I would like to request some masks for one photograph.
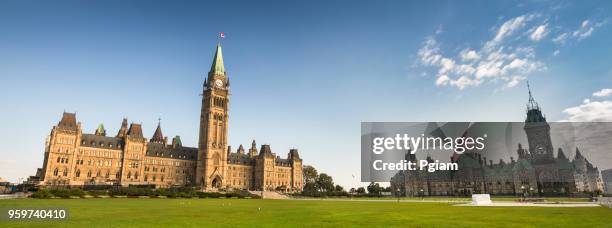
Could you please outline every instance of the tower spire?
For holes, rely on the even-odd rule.
[[[528,110],[535,109],[539,109],[539,106],[533,97],[532,94],[530,87],[529,81],[527,79],[527,84],[529,97],[528,104]]]
[[[538,104],[533,97],[532,94],[529,82],[528,80],[527,83],[528,91],[529,95],[529,99],[527,105],[527,117],[525,122],[546,122],[546,119],[541,110]]]
[[[210,71],[209,73],[213,75],[225,75],[225,71],[224,67],[222,51],[221,45],[222,44],[218,43],[216,49],[216,50],[211,67]]]
[[[164,139],[161,128],[161,118],[158,118],[158,124],[153,136],[152,137],[150,140],[150,142],[164,143]]]

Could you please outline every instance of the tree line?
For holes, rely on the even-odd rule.
[[[340,196],[343,197],[353,196],[360,197],[380,197],[384,195],[396,195],[396,193],[392,191],[392,187],[383,187],[378,184],[373,182],[368,185],[367,188],[362,187],[356,188],[352,188],[347,192],[341,185],[334,184],[333,179],[331,176],[325,173],[320,173],[312,166],[303,166],[303,177],[304,185],[303,190],[300,195],[304,196],[315,197]],[[386,192],[391,194],[382,194]]]

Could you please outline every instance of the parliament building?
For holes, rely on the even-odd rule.
[[[576,148],[575,155],[572,159],[559,147],[556,154],[551,139],[550,126],[537,103],[529,90],[529,100],[527,106],[527,113],[523,129],[527,137],[528,145],[525,149],[520,143],[516,146],[517,159],[510,157],[510,161],[505,161],[501,159],[495,163],[477,152],[468,151],[458,156],[452,156],[450,161],[458,165],[458,170],[430,172],[417,170],[399,172],[390,181],[394,189],[402,189],[405,196],[468,196],[472,194],[515,195],[563,196],[587,193],[601,192],[603,188],[603,183],[598,169]],[[407,153],[406,160],[411,161],[418,160],[414,154]],[[427,161],[433,162],[432,158],[428,156]],[[477,124],[471,126],[476,128]],[[467,129],[465,134],[471,130]]]
[[[301,191],[303,185],[302,162],[297,149],[290,149],[286,158],[282,158],[272,151],[270,145],[263,145],[258,149],[254,140],[247,150],[241,145],[233,152],[228,144],[228,133],[230,94],[230,84],[224,66],[220,43],[216,48],[211,68],[203,84],[203,94],[200,117],[198,148],[184,146],[178,135],[170,141],[163,135],[160,122],[150,139],[145,138],[141,124],[130,123],[124,118],[116,135],[108,135],[104,125],[100,124],[93,134],[84,133],[75,113],[64,112],[60,121],[53,127],[45,145],[43,166],[32,179],[42,186],[96,186],[105,185],[116,186],[145,185],[158,187],[189,186],[208,191],[240,189],[245,190],[270,190],[290,192]]]

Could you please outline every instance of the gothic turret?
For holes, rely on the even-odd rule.
[[[584,158],[581,153],[578,147],[576,147],[576,152],[575,159],[582,159]]]
[[[144,139],[144,136],[143,136],[141,124],[139,124],[131,123],[126,135],[134,139]]]
[[[239,154],[244,154],[245,151],[243,145],[241,144],[238,149],[237,152]]]
[[[269,145],[265,144],[261,146],[260,152],[259,156],[262,157],[266,156],[267,157],[274,157],[274,156]]]
[[[558,152],[557,158],[559,159],[568,160],[566,156],[561,148],[560,149],[559,147]]]
[[[123,118],[121,126],[118,132],[116,137],[123,137],[127,135],[128,127],[128,125],[127,118]]]
[[[95,131],[95,135],[102,136],[106,136],[106,129],[105,131],[104,126],[101,122],[98,127]]]
[[[150,140],[150,142],[159,143],[164,143],[164,136],[163,136],[160,124],[161,121],[158,121],[158,124],[156,129],[153,135]]]
[[[180,137],[181,136],[176,135],[178,136],[175,136],[172,140],[172,144],[173,148],[175,148],[182,147],[182,143]]]
[[[76,131],[77,129],[76,113],[70,113],[64,112],[62,118],[58,124],[58,127],[63,130]]]
[[[299,154],[297,149],[290,149],[288,156],[288,159],[294,160],[298,160],[300,159]]]
[[[257,152],[256,143],[254,139],[252,142],[252,146],[249,150],[249,156],[253,157],[256,156],[258,151]]]

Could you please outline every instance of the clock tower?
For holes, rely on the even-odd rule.
[[[221,44],[218,44],[208,76],[205,80],[203,86],[199,133],[198,153],[196,169],[196,185],[204,189],[214,189],[226,186],[225,177],[227,166],[228,127],[229,87],[229,81],[224,68]]]
[[[533,97],[528,83],[527,85],[529,92],[529,101],[527,105],[527,115],[524,128],[527,136],[529,146],[529,150],[531,158],[534,163],[546,163],[553,162],[554,159],[552,142],[550,134],[550,127],[545,118],[538,104]]]

